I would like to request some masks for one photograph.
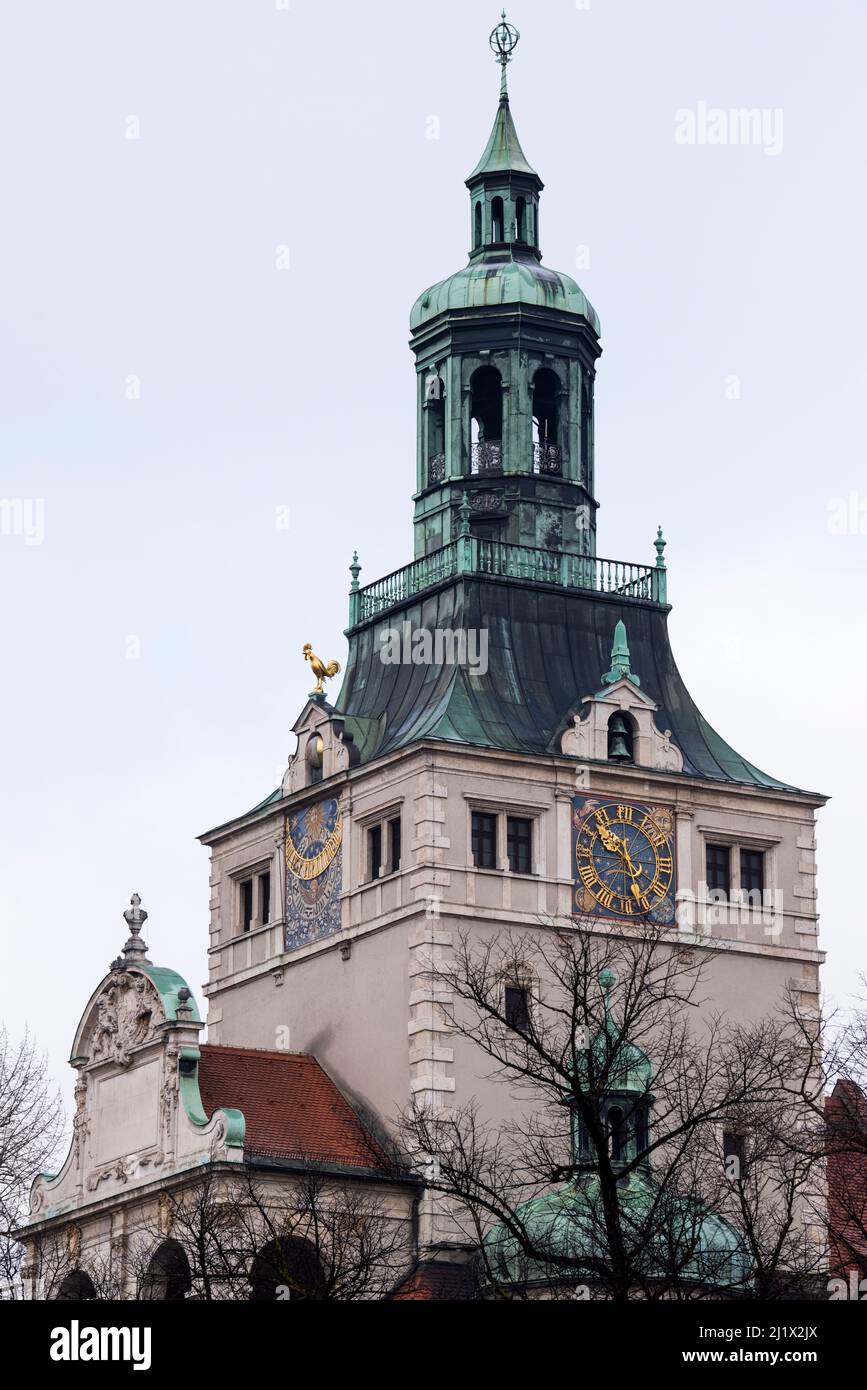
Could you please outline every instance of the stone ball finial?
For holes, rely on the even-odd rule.
[[[178,991],[178,1005],[176,1011],[176,1019],[183,1021],[192,1019],[193,1015],[193,1010],[191,1001],[192,997],[191,990],[186,986],[182,986]]]

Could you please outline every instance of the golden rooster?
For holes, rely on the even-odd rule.
[[[311,643],[305,643],[303,649],[304,659],[310,663],[313,672],[317,679],[313,693],[320,694],[324,693],[323,681],[338,675],[342,667],[335,659],[325,664],[314,654]]]

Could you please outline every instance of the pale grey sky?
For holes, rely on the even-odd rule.
[[[407,344],[409,307],[423,288],[465,264],[469,226],[464,178],[480,156],[496,110],[497,72],[487,42],[501,3],[292,0],[288,10],[270,0],[4,0],[0,49],[0,122],[4,176],[0,353],[0,498],[44,500],[43,543],[31,544],[8,523],[0,540],[6,659],[0,702],[3,801],[0,807],[0,1014],[17,1033],[28,1020],[69,1094],[65,1060],[80,1011],[126,935],[121,915],[133,889],[143,894],[152,958],[183,973],[198,995],[207,970],[208,862],[194,835],[249,808],[275,786],[310,679],[301,644],[344,659],[349,558],[357,546],[366,583],[411,559],[410,497],[414,483],[414,376]],[[658,522],[668,535],[673,646],[687,684],[707,719],[743,754],[773,775],[834,796],[819,825],[820,900],[828,993],[842,1000],[866,962],[863,889],[867,506],[864,434],[867,84],[867,9],[861,0],[590,0],[522,1],[508,10],[523,35],[509,78],[522,146],[546,182],[541,219],[545,263],[576,275],[603,320],[597,423],[601,554],[649,563]],[[678,143],[679,113],[701,105],[768,111],[776,148]],[[848,535],[829,531],[829,506],[854,494]],[[127,400],[128,378],[140,378],[140,400]],[[276,269],[279,246],[289,246],[289,270]]]

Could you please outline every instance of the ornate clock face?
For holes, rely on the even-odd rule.
[[[287,815],[285,832],[286,902],[285,949],[292,950],[333,934],[341,929],[340,897],[342,872],[342,820],[336,800],[327,800]]]
[[[646,919],[659,924],[674,922],[675,854],[673,844],[673,816],[669,808],[626,801],[613,802],[575,798],[573,802],[573,904],[576,912],[597,913],[627,919]]]

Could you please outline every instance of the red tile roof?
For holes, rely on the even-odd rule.
[[[207,1044],[201,1047],[199,1083],[203,1106],[209,1116],[218,1108],[240,1109],[246,1118],[245,1153],[278,1159],[309,1159],[315,1162],[387,1171],[390,1167],[386,1155],[362,1124],[355,1112],[313,1056]]]
[[[407,1301],[466,1301],[474,1298],[474,1282],[472,1270],[466,1265],[442,1262],[430,1262],[422,1265],[399,1286],[392,1295],[392,1300]]]
[[[832,1272],[839,1274],[855,1269],[867,1273],[867,1097],[853,1081],[843,1079],[838,1081],[831,1096],[826,1099],[826,1113],[828,1124],[828,1146],[827,1173]]]

